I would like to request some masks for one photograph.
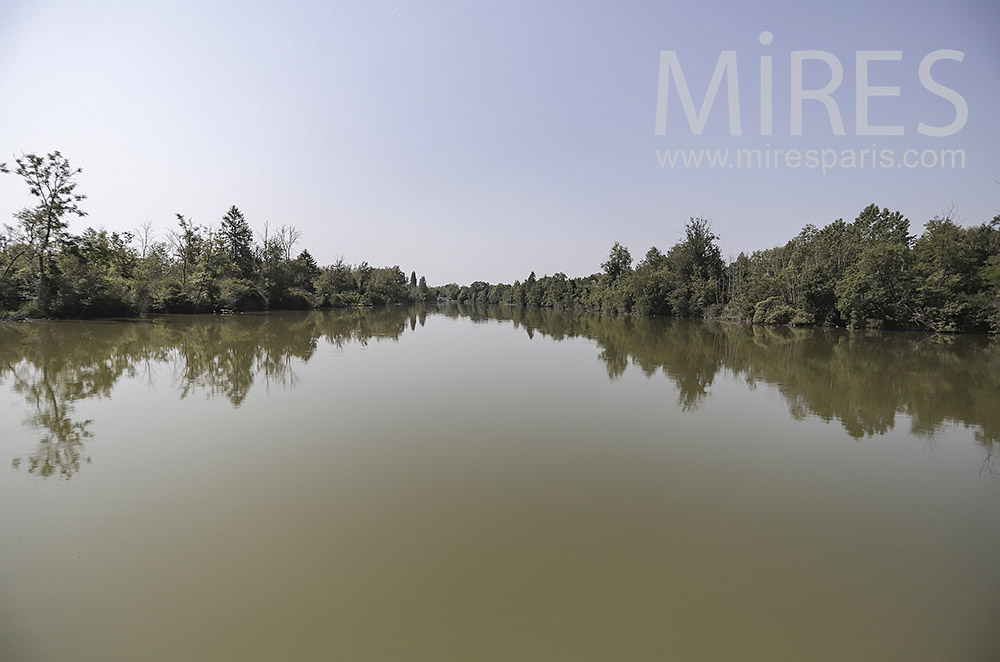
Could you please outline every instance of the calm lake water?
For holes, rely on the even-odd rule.
[[[999,660],[1000,654],[1000,343],[983,338],[718,325],[697,322],[455,307],[168,318],[142,322],[70,322],[0,325],[0,660]]]

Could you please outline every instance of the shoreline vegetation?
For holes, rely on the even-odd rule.
[[[202,226],[178,213],[176,226],[158,240],[148,222],[135,232],[113,232],[89,227],[79,234],[69,233],[69,217],[85,217],[75,177],[81,172],[57,151],[43,156],[25,154],[11,167],[0,163],[0,171],[23,178],[36,205],[19,210],[0,233],[0,320],[130,317],[148,313],[220,313],[404,304],[442,300],[647,316],[674,316],[759,324],[922,330],[933,332],[1000,333],[1000,215],[978,226],[962,227],[947,216],[931,218],[920,237],[910,234],[910,222],[899,212],[869,204],[851,223],[839,219],[820,229],[810,224],[786,244],[724,260],[708,219],[690,218],[680,241],[664,252],[653,246],[637,264],[628,249],[616,242],[598,273],[570,279],[562,272],[508,283],[428,286],[425,278],[396,266],[349,265],[341,261],[320,267],[307,250],[296,251],[302,233],[293,226],[264,227],[256,235],[240,210],[233,205],[216,225]]]

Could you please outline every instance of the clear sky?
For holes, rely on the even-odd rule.
[[[986,222],[1000,211],[1000,3],[990,0],[935,2],[775,2],[764,8],[741,2],[358,0],[347,2],[106,2],[7,0],[0,4],[0,162],[25,152],[60,151],[84,171],[79,180],[89,216],[70,226],[128,230],[150,220],[161,236],[178,212],[212,225],[235,203],[254,226],[292,224],[303,230],[303,243],[320,263],[367,261],[425,274],[430,283],[522,280],[529,271],[583,275],[597,271],[614,240],[627,245],[637,259],[653,244],[664,250],[678,240],[690,215],[711,218],[726,255],[782,244],[807,223],[823,225],[840,217],[850,219],[871,202],[903,211],[917,232],[928,219],[954,206],[956,219],[966,224]],[[661,154],[674,149],[865,149],[874,143],[901,158],[904,150],[964,149],[963,168],[708,168],[660,167]],[[721,51],[736,51],[742,133],[730,136],[725,80],[700,136],[691,133],[675,87],[669,90],[666,135],[655,135],[661,51],[675,51],[695,103],[700,106]],[[825,106],[818,100],[803,101],[803,135],[790,135],[791,52],[805,50],[829,51],[843,66],[843,83],[832,93],[847,133],[834,136]],[[869,86],[899,86],[898,96],[871,96],[868,124],[903,126],[903,136],[859,136],[856,119],[856,52],[860,50],[901,51],[900,58],[869,63]],[[939,60],[930,70],[935,81],[959,94],[968,106],[968,122],[952,136],[934,138],[917,133],[918,122],[945,127],[957,115],[956,105],[922,85],[917,71],[926,54],[943,49],[962,51],[964,60]],[[773,58],[773,136],[760,135],[760,56]],[[0,223],[31,201],[22,181],[0,177]],[[818,89],[831,78],[830,66],[815,60],[803,64],[803,88]],[[773,44],[761,45],[763,31],[773,33]]]

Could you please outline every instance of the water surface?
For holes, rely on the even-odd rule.
[[[0,326],[0,660],[445,660],[888,660],[1000,660],[1000,347],[986,338],[740,326],[509,309],[451,307],[167,318],[136,322],[58,322]]]

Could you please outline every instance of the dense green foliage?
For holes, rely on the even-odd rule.
[[[843,326],[855,328],[908,328],[942,332],[1000,332],[1000,215],[987,224],[963,228],[947,218],[931,219],[919,239],[909,235],[909,221],[900,214],[873,204],[865,208],[851,224],[840,219],[820,229],[810,225],[784,246],[743,254],[725,264],[709,221],[695,217],[686,225],[684,238],[664,253],[654,247],[633,267],[630,251],[616,242],[598,274],[572,279],[561,273],[538,278],[534,274],[512,285],[477,282],[465,287],[447,286],[444,292],[459,302],[520,305],[651,315],[672,315],[768,324]]]
[[[635,265],[630,251],[616,242],[598,274],[573,279],[562,273],[537,278],[533,271],[524,282],[427,287],[426,279],[398,268],[338,263],[320,268],[308,251],[293,252],[302,234],[295,227],[265,228],[256,237],[244,215],[234,205],[222,216],[218,229],[202,227],[181,214],[163,242],[154,239],[147,224],[138,234],[89,229],[71,235],[66,217],[86,215],[77,204],[86,198],[75,191],[78,172],[56,151],[44,157],[29,154],[17,159],[15,171],[27,184],[36,206],[23,208],[0,235],[0,312],[8,316],[100,317],[152,312],[209,312],[336,307],[434,301],[441,298],[463,302],[718,319],[767,324],[846,326],[854,328],[913,328],[941,332],[1000,332],[1000,216],[980,226],[962,227],[948,218],[932,218],[919,238],[910,234],[909,222],[901,213],[869,204],[852,223],[840,219],[822,228],[808,225],[786,245],[741,255],[726,264],[709,220],[691,218],[681,240],[664,253],[653,246]]]
[[[156,241],[147,225],[139,233],[120,233],[88,228],[78,235],[68,233],[68,215],[84,216],[77,204],[86,197],[76,193],[75,170],[64,157],[57,152],[41,157],[30,154],[18,159],[15,173],[25,180],[36,204],[15,214],[16,223],[0,231],[0,317],[97,317],[124,316],[147,312],[209,312],[315,308],[414,302],[437,297],[422,277],[418,286],[414,272],[408,280],[399,266],[376,268],[364,263],[353,267],[342,262],[320,268],[308,251],[294,252],[301,234],[295,227],[283,226],[274,231],[266,225],[256,240],[246,217],[234,205],[223,216],[217,229],[203,227],[178,213],[176,227],[168,231],[164,240]],[[0,170],[11,172],[4,164]]]

